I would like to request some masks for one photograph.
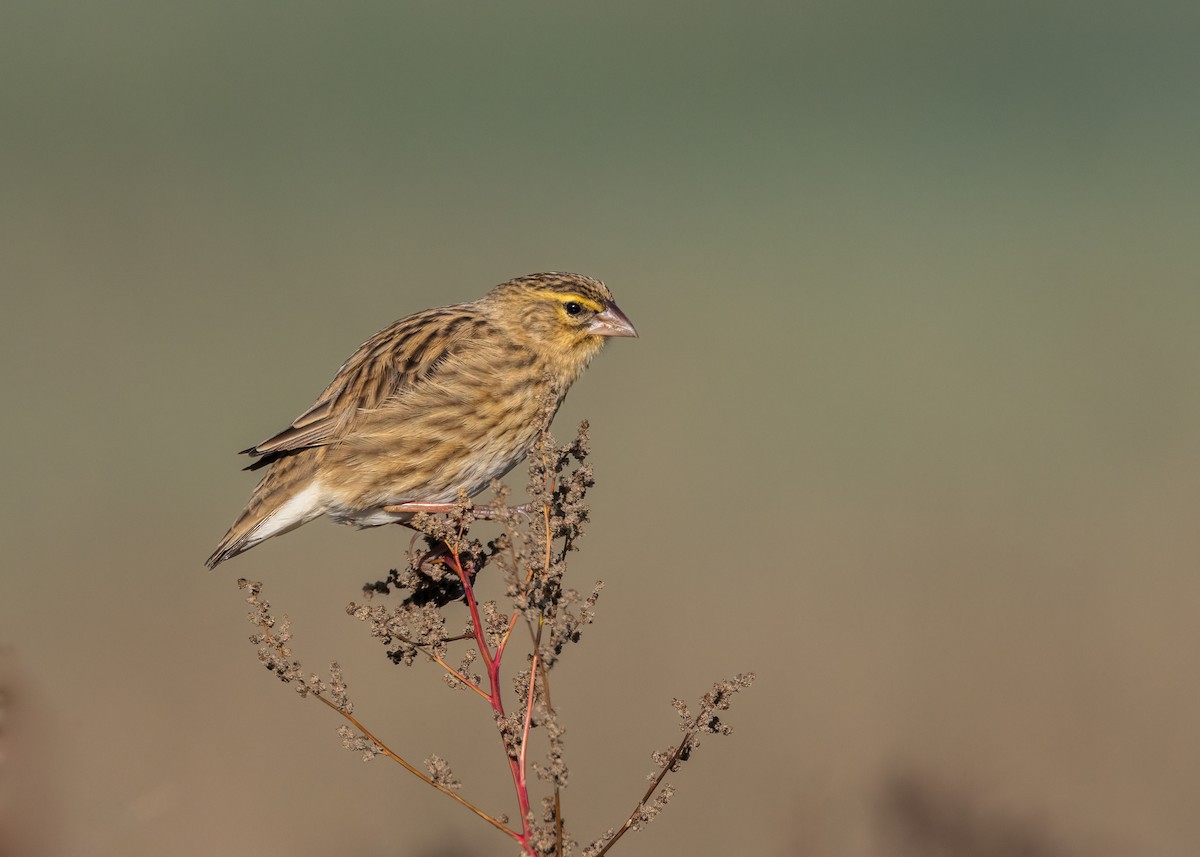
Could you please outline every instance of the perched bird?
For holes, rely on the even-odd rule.
[[[474,302],[426,310],[399,320],[367,340],[343,365],[315,403],[282,432],[242,452],[258,459],[246,469],[268,468],[245,508],[206,563],[210,569],[266,540],[326,514],[336,521],[366,527],[406,521],[416,511],[454,502],[461,488],[474,496],[525,458],[542,427],[538,416],[548,398],[556,411],[571,385],[610,337],[638,335],[602,282],[574,273],[541,273],[505,282]]]

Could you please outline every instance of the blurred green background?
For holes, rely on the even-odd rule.
[[[412,310],[471,299],[514,274],[572,269],[605,279],[642,336],[610,345],[572,392],[557,427],[591,419],[598,476],[590,535],[572,570],[581,589],[606,580],[598,622],[562,664],[554,694],[569,728],[568,824],[585,841],[626,817],[652,767],[648,753],[677,737],[670,697],[696,698],[717,678],[753,668],[760,680],[729,713],[735,736],[705,741],[664,817],[613,850],[624,855],[1200,854],[1200,541],[1200,6],[1184,2],[434,3],[14,2],[0,32],[0,260],[5,438],[0,628],[8,668],[24,676],[8,719],[8,835],[24,855],[344,854],[454,857],[512,851],[496,833],[382,760],[364,766],[337,744],[334,716],[269,679],[256,662],[236,576],[265,580],[267,598],[295,621],[295,654],[312,670],[339,658],[363,719],[413,760],[441,753],[489,808],[513,812],[485,711],[445,690],[430,667],[400,673],[341,607],[397,560],[409,537],[393,527],[358,534],[318,522],[206,574],[201,565],[254,484],[233,452],[277,431],[310,403],[343,359],[369,334]]]

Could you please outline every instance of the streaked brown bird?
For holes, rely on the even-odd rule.
[[[249,502],[206,563],[210,569],[272,537],[290,531],[322,515],[364,528],[409,520],[416,510],[454,502],[461,488],[475,496],[525,458],[541,429],[539,414],[548,398],[556,411],[574,381],[610,337],[638,336],[603,282],[574,273],[540,273],[502,283],[477,301],[428,310],[403,318],[371,337],[346,361],[313,406],[282,431],[242,453],[259,458],[246,469],[268,468]]]

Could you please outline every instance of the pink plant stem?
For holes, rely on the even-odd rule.
[[[452,565],[462,581],[472,621],[475,638],[489,678],[489,701],[497,719],[505,719],[505,714],[500,687],[500,672],[502,647],[493,655],[487,643],[483,624],[469,577],[459,561],[456,546],[451,546]],[[507,743],[503,748],[511,770],[521,816],[522,834],[518,839],[525,851],[533,857],[538,856],[529,842],[530,831],[529,826],[530,804],[524,768],[524,740],[518,759],[510,755]]]
[[[498,645],[495,657],[498,661],[502,658],[504,650],[519,617],[519,612],[514,612],[510,617],[508,629]]]
[[[521,739],[521,748],[519,756],[518,767],[522,774],[522,785],[527,788],[527,783],[523,780],[527,769],[527,749],[533,711],[537,672],[539,664],[538,659],[539,652],[535,649],[530,671],[530,678]]]

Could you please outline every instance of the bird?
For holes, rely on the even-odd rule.
[[[245,470],[267,469],[247,504],[205,564],[211,569],[274,536],[285,534],[321,516],[362,528],[409,521],[416,511],[438,511],[457,500],[460,490],[474,497],[524,459],[546,422],[545,407],[551,420],[571,386],[609,338],[639,335],[602,281],[575,273],[549,272],[523,276],[504,282],[473,302],[434,308],[401,318],[365,341],[344,363],[314,404],[282,431],[240,453],[256,458]]]

